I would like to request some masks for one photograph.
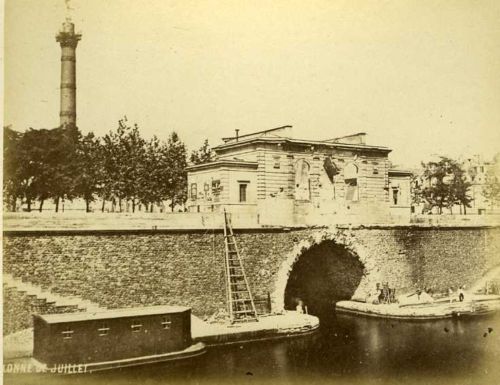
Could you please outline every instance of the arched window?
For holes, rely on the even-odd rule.
[[[309,175],[310,171],[310,164],[303,159],[299,159],[296,164],[295,171],[295,200],[310,200],[310,179]]]
[[[359,201],[358,180],[358,168],[354,163],[350,163],[345,166],[344,171],[344,178],[346,186],[346,195],[345,193],[346,200],[353,201]]]

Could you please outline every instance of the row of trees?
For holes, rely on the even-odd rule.
[[[451,213],[455,206],[460,207],[460,211],[466,214],[471,205],[472,199],[470,189],[472,185],[471,181],[476,177],[474,169],[464,170],[459,162],[447,157],[440,157],[439,161],[428,162],[422,164],[423,171],[422,175],[414,177],[412,192],[412,204],[423,204],[424,208],[424,212],[431,212],[435,207],[440,215],[446,207]],[[500,191],[498,179],[492,170],[486,177],[482,190],[483,195],[494,205],[500,202]]]
[[[84,198],[87,210],[91,211],[91,203],[98,198],[102,199],[101,211],[104,211],[106,202],[111,202],[117,211],[123,211],[127,202],[134,212],[139,203],[152,211],[154,204],[161,204],[167,200],[172,212],[177,205],[183,205],[187,197],[187,148],[175,131],[170,134],[166,142],[154,137],[148,141],[141,136],[137,124],[130,125],[125,117],[118,122],[118,128],[102,137],[97,137],[92,133],[83,136],[76,127],[36,130],[31,128],[24,133],[16,132],[8,127],[4,128],[4,198],[10,209],[14,211],[19,200],[25,203],[28,211],[32,210],[34,202],[38,202],[38,209],[42,211],[45,200],[52,199],[55,204],[55,210],[59,211],[59,202],[64,199]],[[194,164],[211,160],[213,155],[207,140],[199,150],[191,152],[190,159]]]

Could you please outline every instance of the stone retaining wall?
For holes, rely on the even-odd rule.
[[[69,233],[6,233],[4,239],[4,268],[7,272],[62,294],[77,295],[109,308],[145,305],[176,304],[191,306],[195,315],[207,316],[225,307],[225,292],[223,248],[223,235],[219,232],[203,231],[110,232]],[[365,275],[356,294],[361,297],[378,282],[387,281],[399,291],[412,290],[418,285],[440,291],[452,286],[471,283],[500,262],[500,228],[449,228],[387,227],[387,228],[267,230],[262,229],[237,232],[237,239],[252,290],[256,296],[264,297],[271,292],[273,297],[273,311],[281,308],[279,297],[283,295],[289,272],[298,258],[306,258],[308,248],[327,239],[347,245],[365,266]],[[5,311],[9,311],[11,299],[6,297]]]

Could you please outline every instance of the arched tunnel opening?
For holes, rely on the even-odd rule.
[[[285,291],[285,310],[295,310],[300,300],[306,306],[309,313],[321,317],[333,316],[336,302],[351,299],[362,279],[364,267],[357,256],[342,245],[337,244],[333,241],[325,241],[312,247],[302,254],[294,265],[290,274]]]

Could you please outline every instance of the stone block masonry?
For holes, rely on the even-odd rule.
[[[14,275],[61,294],[77,295],[109,308],[161,304],[181,304],[192,306],[194,315],[209,315],[225,307],[224,249],[222,233],[199,232],[149,233],[130,233],[77,235],[47,234],[23,236],[6,236],[4,243],[4,270]],[[281,255],[291,251],[294,241],[309,231],[281,232],[251,232],[238,235],[238,242],[254,294],[264,296],[270,289],[271,272],[278,270]]]
[[[78,232],[4,232],[4,271],[63,295],[77,295],[108,308],[166,304],[191,306],[195,315],[204,317],[225,308],[224,247],[222,233],[202,230],[157,231]],[[264,297],[271,293],[274,312],[283,309],[283,298],[288,276],[298,258],[307,258],[309,248],[327,239],[344,246],[365,266],[364,276],[355,295],[361,298],[379,282],[388,282],[400,292],[414,290],[417,286],[430,287],[437,291],[444,291],[450,286],[469,285],[495,266],[500,265],[500,228],[453,228],[380,227],[374,228],[317,229],[262,229],[240,230],[235,232],[251,288],[255,296]],[[10,311],[7,302],[4,310]],[[7,295],[6,302],[11,301]]]

